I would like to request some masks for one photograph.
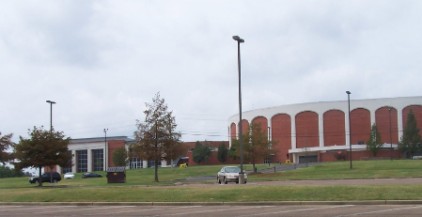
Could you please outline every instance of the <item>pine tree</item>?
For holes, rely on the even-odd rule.
[[[371,128],[371,132],[370,137],[367,143],[367,149],[374,155],[372,156],[376,156],[380,149],[382,148],[381,137],[380,133],[378,132],[376,124],[374,123]]]
[[[195,145],[195,147],[192,151],[193,158],[194,162],[198,163],[199,164],[205,162],[207,162],[211,154],[211,149],[206,145],[204,145],[198,141],[197,141]]]
[[[228,152],[229,152],[228,148],[224,144],[220,144],[220,146],[218,148],[218,154],[217,152],[219,162],[224,163],[227,161]]]
[[[412,110],[411,109],[407,116],[407,120],[406,125],[403,132],[403,135],[399,144],[399,149],[405,154],[407,158],[413,157],[417,152],[421,151],[421,137],[419,133],[419,129],[417,126],[417,122],[414,114]]]

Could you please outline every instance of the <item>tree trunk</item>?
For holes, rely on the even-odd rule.
[[[159,160],[155,159],[155,166],[154,171],[155,169],[154,173],[155,171],[155,182],[159,182],[158,177],[158,161]]]
[[[39,187],[42,187],[41,172],[42,168],[40,165],[39,169],[38,184]]]

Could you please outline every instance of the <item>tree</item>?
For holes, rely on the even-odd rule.
[[[405,128],[404,127],[403,135],[400,142],[399,143],[399,148],[406,156],[408,158],[413,157],[416,152],[421,151],[421,137],[419,133],[419,128],[417,127],[417,123],[416,119],[412,110],[411,109],[407,116],[407,120]]]
[[[113,153],[113,162],[115,166],[126,166],[127,162],[127,159],[128,155],[126,150],[125,147],[123,147],[116,149]]]
[[[238,153],[237,149],[238,144],[238,140],[234,139],[232,139],[232,144],[229,149],[228,152],[228,156],[233,160],[237,160],[238,158]]]
[[[28,167],[32,167],[39,168],[39,176],[41,176],[41,171],[42,167],[48,166],[51,168],[56,165],[63,167],[67,167],[71,161],[71,154],[68,150],[68,146],[70,139],[70,137],[65,138],[64,132],[59,132],[52,130],[44,130],[43,127],[38,128],[34,126],[33,130],[28,132],[30,138],[26,139],[20,136],[20,142],[16,145],[15,150],[15,154],[18,161],[15,165],[16,169],[20,169]],[[42,186],[42,182],[39,182],[39,186]]]
[[[269,155],[271,151],[270,147],[271,141],[269,141],[267,136],[262,130],[260,125],[256,124],[252,124],[250,128],[250,133],[242,135],[243,140],[244,160],[249,161],[253,164],[254,171],[256,172],[257,169],[255,165],[258,159],[264,158]],[[240,151],[239,144],[239,139],[233,140],[232,144],[232,148],[236,151],[236,156],[238,157],[240,156],[239,149]]]
[[[218,154],[217,152],[219,162],[224,163],[227,161],[228,154],[229,150],[228,149],[224,144],[220,144],[220,146],[218,148]]]
[[[4,166],[0,166],[0,178],[13,177],[22,177],[24,175],[22,171],[17,171],[8,167]]]
[[[175,119],[171,114],[172,113],[168,113],[166,119],[167,119],[167,123],[165,126],[166,130],[168,133],[168,135],[164,141],[163,152],[163,159],[167,161],[170,161],[173,166],[173,160],[181,156],[186,154],[187,150],[182,144],[180,140],[181,135],[179,132],[175,132],[175,130],[177,126]]]
[[[11,140],[13,134],[9,134],[2,136],[0,131],[0,162],[3,164],[13,159],[13,154],[7,151],[13,146],[13,142]]]
[[[374,123],[371,128],[371,132],[369,140],[367,142],[367,149],[373,154],[374,158],[382,147],[381,136],[377,129],[377,127],[375,123]]]
[[[135,151],[139,152],[139,156],[145,159],[154,161],[154,181],[159,183],[158,174],[158,165],[161,159],[165,159],[171,156],[176,156],[175,150],[176,151],[180,150],[174,147],[180,142],[180,133],[175,132],[177,125],[175,119],[171,111],[168,111],[168,107],[165,103],[165,100],[161,98],[158,92],[153,99],[151,104],[146,103],[147,108],[144,112],[145,118],[143,122],[137,120],[137,131],[135,131],[135,138],[137,142],[134,148]]]
[[[198,141],[197,140],[195,147],[192,151],[193,161],[199,164],[205,162],[207,162],[211,154],[211,150],[208,146],[204,145]]]

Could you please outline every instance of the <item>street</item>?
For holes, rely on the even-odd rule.
[[[232,205],[206,206],[128,206],[121,205],[119,206],[81,206],[62,205],[58,206],[54,205],[0,205],[0,216],[29,216],[34,217],[57,216],[163,216],[179,216],[190,217],[199,216],[203,217],[228,216],[248,217],[257,216],[266,216],[313,217],[337,217],[358,216],[362,217],[391,216],[420,216],[422,212],[422,205],[260,205],[244,205],[240,206]]]

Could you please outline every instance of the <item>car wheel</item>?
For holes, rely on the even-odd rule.
[[[223,184],[228,184],[228,182],[224,176],[223,182],[225,183]]]
[[[220,185],[221,183],[221,181],[219,177],[217,177],[217,181]]]

